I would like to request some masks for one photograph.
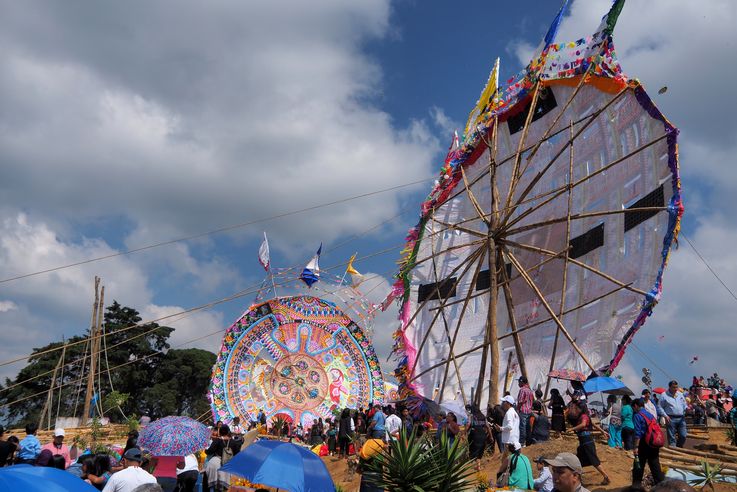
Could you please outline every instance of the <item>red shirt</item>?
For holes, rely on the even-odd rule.
[[[176,478],[177,476],[176,472],[177,470],[176,466],[178,462],[183,461],[183,457],[169,456],[160,456],[156,457],[158,461],[155,469],[152,475],[156,477],[167,478]]]

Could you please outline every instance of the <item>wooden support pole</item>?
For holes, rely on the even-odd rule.
[[[83,408],[82,425],[85,425],[89,419],[90,405],[93,396],[94,384],[94,378],[96,371],[96,358],[97,324],[97,311],[99,307],[99,290],[100,278],[95,276],[94,282],[95,292],[95,296],[90,327],[90,358],[89,371],[87,381],[87,386]]]

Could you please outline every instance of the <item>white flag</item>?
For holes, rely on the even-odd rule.
[[[259,261],[266,271],[270,270],[269,269],[270,263],[270,256],[268,240],[265,231],[264,233],[264,237],[263,241],[260,246],[258,256]]]

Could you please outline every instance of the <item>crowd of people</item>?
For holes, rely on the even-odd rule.
[[[372,404],[367,408],[343,409],[330,420],[315,419],[308,428],[285,421],[268,424],[263,410],[244,430],[237,417],[229,424],[214,422],[209,446],[199,456],[169,457],[151,456],[138,446],[136,430],[131,433],[118,461],[108,453],[84,453],[77,457],[65,443],[65,429],[56,429],[50,442],[42,445],[37,436],[37,425],[28,424],[22,441],[15,436],[4,437],[4,429],[0,425],[0,466],[15,464],[55,467],[73,474],[104,492],[193,491],[200,481],[205,492],[228,490],[231,477],[220,469],[241,450],[245,433],[255,428],[312,448],[318,447],[322,454],[357,460],[359,470],[363,469],[361,492],[381,491],[369,482],[372,476],[366,465],[402,433],[451,445],[462,438],[468,442],[468,455],[480,471],[483,454],[502,453],[501,465],[496,474],[498,486],[550,492],[554,489],[584,492],[580,480],[583,468],[591,465],[601,474],[604,486],[611,481],[598,456],[594,436],[598,430],[607,440],[610,447],[633,451],[636,462],[632,472],[632,486],[640,486],[647,466],[656,484],[665,480],[659,460],[660,446],[683,447],[687,433],[687,417],[698,425],[702,406],[707,414],[704,394],[723,395],[733,392],[720,408],[725,410],[723,419],[737,431],[737,393],[715,375],[707,381],[697,377],[689,390],[683,390],[674,379],[663,392],[643,389],[639,398],[609,395],[600,426],[593,420],[586,393],[575,383],[573,391],[566,391],[567,401],[556,388],[545,401],[539,388],[533,392],[524,376],[518,379],[519,391],[516,398],[507,392],[498,404],[488,408],[485,415],[477,406],[466,406],[462,426],[455,412],[441,410],[416,418],[400,403],[393,405]],[[575,433],[579,442],[575,453],[562,453],[555,457],[539,456],[532,461],[521,452],[522,448],[545,441],[564,432]],[[666,427],[666,437],[661,432],[661,425]]]

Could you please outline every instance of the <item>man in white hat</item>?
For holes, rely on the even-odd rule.
[[[54,437],[51,443],[44,445],[40,450],[49,450],[54,455],[60,455],[64,457],[65,461],[65,468],[69,467],[71,463],[70,451],[67,445],[64,444],[65,432],[64,428],[57,428],[54,432]]]
[[[581,478],[583,471],[581,463],[579,459],[575,454],[565,452],[558,454],[554,459],[546,459],[543,461],[551,467],[555,490],[559,492],[590,492],[588,489],[584,488],[581,482]]]
[[[504,445],[510,444],[519,446],[520,431],[519,429],[520,419],[514,407],[515,401],[511,395],[507,395],[502,398],[501,403],[502,408],[505,413],[502,425],[494,424],[497,431],[501,431],[501,440]],[[506,454],[506,445],[505,448],[504,454]]]
[[[140,467],[143,459],[140,449],[136,448],[132,448],[125,452],[122,458],[124,469],[113,474],[104,487],[103,492],[133,492],[145,484],[157,484],[156,478]]]

